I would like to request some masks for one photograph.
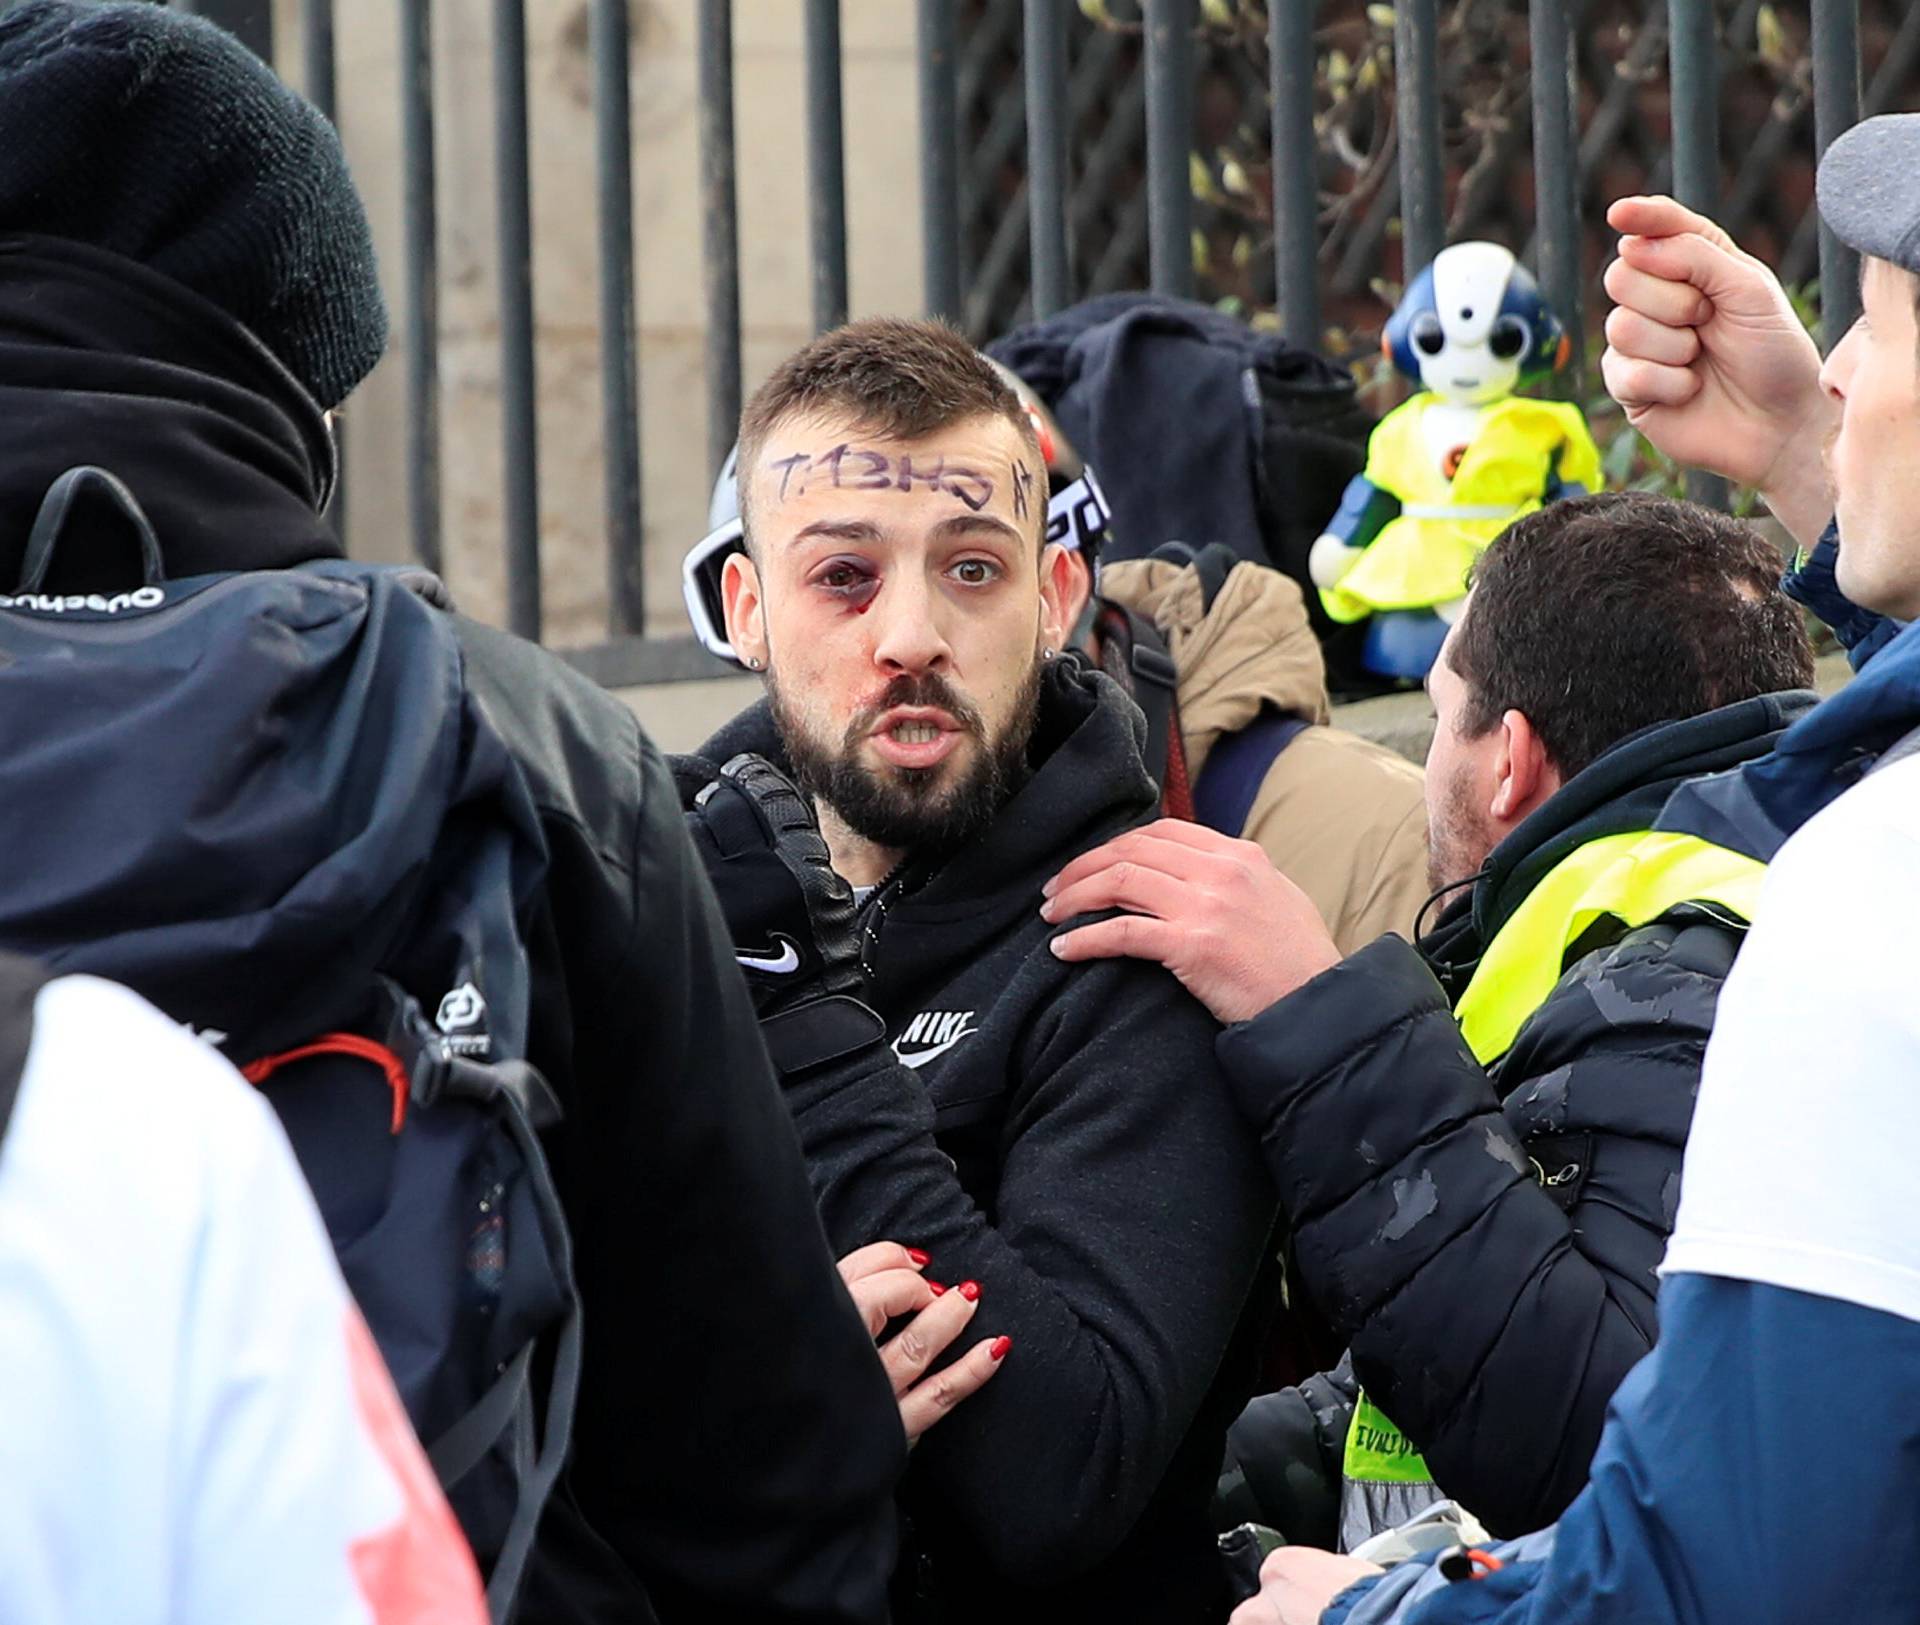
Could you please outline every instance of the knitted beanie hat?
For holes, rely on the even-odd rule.
[[[0,18],[0,231],[71,239],[128,257],[184,285],[247,326],[327,409],[339,404],[380,358],[388,333],[367,219],[333,126],[240,42],[215,24],[144,0],[104,4],[86,0],[29,0]]]

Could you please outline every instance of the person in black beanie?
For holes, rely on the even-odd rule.
[[[520,1619],[548,1625],[763,1622],[878,1625],[893,1555],[892,1491],[906,1459],[900,1416],[865,1325],[838,1278],[727,934],[686,835],[670,773],[628,709],[536,646],[456,616],[469,687],[520,767],[549,851],[532,927],[533,1018],[528,1057],[554,1086],[565,1116],[547,1145],[575,1243],[586,1350],[568,1474],[547,1511]],[[54,480],[85,463],[117,475],[152,520],[167,578],[296,566],[343,552],[323,514],[335,467],[328,414],[378,362],[388,330],[367,223],[333,128],[238,42],[210,23],[154,4],[31,0],[0,17],[0,593],[14,592],[35,515]],[[40,590],[84,594],[127,584],[123,539],[77,517]]]

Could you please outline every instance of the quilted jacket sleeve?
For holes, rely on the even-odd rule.
[[[1654,1342],[1656,1271],[1676,1209],[1681,1156],[1718,991],[1732,958],[1732,935],[1717,924],[1651,925],[1575,963],[1490,1077],[1464,1044],[1442,989],[1406,942],[1384,938],[1219,1042],[1239,1103],[1259,1132],[1291,1227],[1303,1289],[1351,1344],[1355,1370],[1370,1395],[1415,1441],[1439,1484],[1500,1534],[1534,1529],[1557,1517],[1583,1484],[1612,1392]]]

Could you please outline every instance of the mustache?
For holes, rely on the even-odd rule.
[[[903,674],[889,682],[879,696],[856,713],[846,730],[845,741],[850,749],[867,737],[886,713],[897,707],[916,707],[942,710],[952,717],[960,729],[977,737],[984,737],[984,722],[978,710],[937,673]]]

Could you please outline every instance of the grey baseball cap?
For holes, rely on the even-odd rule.
[[[1817,201],[1823,219],[1843,241],[1863,254],[1883,259],[1920,274],[1920,114],[1879,115],[1857,124],[1834,141],[1821,160],[1817,180]]]

